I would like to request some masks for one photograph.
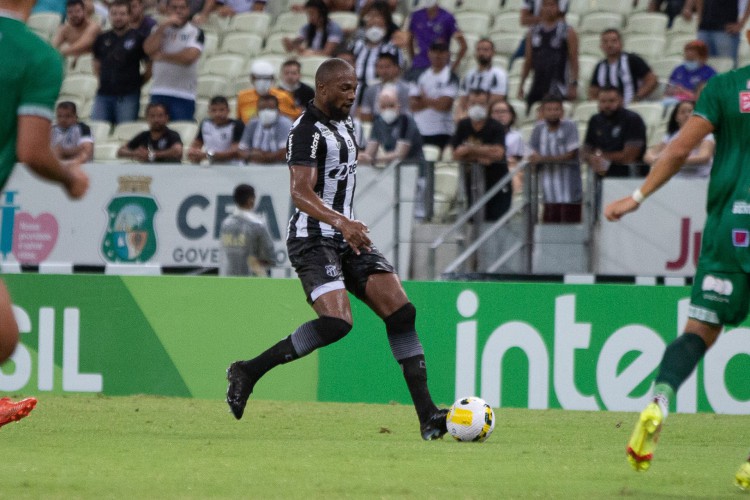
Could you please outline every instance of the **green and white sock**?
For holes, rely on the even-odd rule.
[[[663,383],[658,383],[654,389],[654,402],[656,402],[662,412],[663,420],[666,420],[669,410],[670,401],[674,399],[675,392],[670,385]]]

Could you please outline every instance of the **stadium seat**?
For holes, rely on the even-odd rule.
[[[498,11],[500,7],[500,0],[462,0],[459,5],[457,4],[454,9],[454,13],[465,12],[494,13]]]
[[[244,58],[256,55],[261,52],[263,44],[263,37],[254,33],[239,32],[235,33],[227,33],[222,40],[219,53],[224,54],[237,54]]]
[[[228,91],[228,82],[226,77],[215,75],[201,75],[198,77],[197,92],[197,96],[209,99],[220,94],[226,96]]]
[[[208,112],[209,100],[205,98],[199,97],[196,99],[195,112],[195,119],[199,124],[203,119],[208,117]]]
[[[495,50],[497,54],[502,54],[508,56],[513,55],[517,49],[523,36],[524,35],[518,33],[494,32],[489,37],[493,42],[495,46]]]
[[[579,102],[575,107],[572,113],[572,119],[579,123],[587,123],[591,116],[598,113],[598,101],[592,100]]]
[[[683,62],[683,58],[678,56],[669,56],[649,61],[649,65],[660,80],[667,81],[675,68]]]
[[[458,164],[451,162],[440,162],[435,165],[434,175],[433,214],[433,222],[444,222],[457,200],[460,178]]]
[[[265,37],[268,31],[270,24],[270,15],[263,12],[243,12],[232,17],[227,29],[226,32],[235,32],[239,31],[256,33],[262,37]]]
[[[598,34],[584,34],[579,37],[579,55],[591,55],[599,57],[604,57],[600,47],[601,43],[601,36]]]
[[[70,57],[66,58],[66,75],[79,74],[94,75],[93,66],[93,56],[90,54],[85,54],[78,57]]]
[[[692,16],[691,21],[686,21],[680,14],[674,18],[673,23],[670,29],[671,33],[680,33],[691,34],[694,38],[697,33],[697,16]]]
[[[217,33],[209,31],[204,31],[204,48],[201,57],[205,59],[216,54],[218,50],[219,41],[219,37]]]
[[[441,149],[437,146],[428,144],[422,146],[423,152],[424,157],[426,161],[430,162],[434,162],[439,160],[441,156]]]
[[[624,50],[628,52],[633,52],[648,60],[663,56],[666,43],[664,36],[653,35],[633,34],[625,37],[624,44]]]
[[[283,44],[283,38],[294,38],[297,33],[279,31],[277,32],[273,32],[266,38],[264,47],[261,54],[288,54]]]
[[[482,36],[478,34],[472,33],[465,33],[464,36],[467,46],[467,50],[466,55],[473,54],[475,46],[477,42]],[[454,36],[449,43],[450,51],[451,55],[453,56],[458,53],[459,49],[459,44]],[[469,59],[474,59],[471,57],[465,57],[464,60]],[[451,59],[455,59],[452,56]]]
[[[500,10],[510,12],[514,12],[519,13],[525,5],[524,0],[500,0]]]
[[[76,106],[77,110],[81,108],[85,101],[85,97],[72,94],[62,93],[57,96],[56,105],[62,102],[73,102]]]
[[[336,11],[338,12],[331,12],[329,15],[329,19],[333,21],[339,25],[344,31],[353,31],[357,29],[358,23],[358,18],[356,13],[352,12]]]
[[[496,15],[492,24],[492,33],[515,33],[520,34],[519,39],[526,33],[527,28],[520,24],[520,16],[519,12],[512,11],[510,12],[505,11]]]
[[[198,124],[192,121],[173,121],[168,124],[168,127],[178,132],[181,138],[184,145],[186,146],[190,144],[196,136],[198,129]]]
[[[74,74],[65,77],[63,81],[60,93],[78,96],[82,98],[83,100],[92,98],[95,94],[98,87],[98,80],[94,75],[78,74]]]
[[[575,13],[566,13],[565,18],[566,23],[570,26],[577,30],[578,30],[578,26],[580,25],[581,17],[579,14]]]
[[[205,60],[200,72],[205,75],[217,75],[230,79],[243,73],[246,66],[246,60],[242,56],[235,54],[218,54]]]
[[[95,142],[105,142],[110,140],[111,127],[111,123],[106,121],[96,120],[85,120],[85,122],[90,128]]]
[[[240,91],[251,88],[253,87],[250,78],[247,76],[241,75],[236,77],[230,84],[229,88],[231,95],[237,95]]]
[[[628,16],[634,12],[632,0],[621,0],[617,1],[605,0],[589,0],[590,4],[590,10],[595,11],[606,11],[617,12]],[[648,2],[639,2],[639,4],[647,4]]]
[[[728,57],[708,57],[707,64],[713,67],[718,73],[721,73],[732,70],[735,62],[732,59]]]
[[[591,12],[584,15],[583,16],[578,27],[579,34],[587,34],[591,33],[599,35],[604,30],[610,28],[621,29],[623,25],[623,15],[615,12]]]
[[[579,57],[579,76],[578,78],[579,82],[584,82],[587,86],[591,79],[594,69],[598,63],[601,59],[597,56],[592,55],[588,54],[580,54]]]
[[[459,27],[465,34],[473,34],[481,36],[486,36],[488,32],[493,18],[488,13],[472,12],[460,12],[455,14],[455,17]],[[518,23],[518,17],[515,22]]]
[[[122,144],[114,142],[107,142],[95,142],[93,159],[97,162],[107,162],[115,160],[118,160],[117,153]]]
[[[668,19],[668,15],[654,12],[639,12],[629,15],[625,31],[628,34],[657,34],[664,35],[667,29]]]
[[[671,55],[683,57],[684,52],[684,46],[690,42],[696,40],[696,34],[679,33],[669,33],[667,39],[667,48],[664,55],[673,56]]]
[[[663,105],[659,102],[636,102],[628,104],[627,109],[638,113],[646,124],[647,125],[657,125],[661,123],[664,111]]]
[[[582,16],[590,12],[595,12],[593,11],[599,10],[591,7],[590,0],[569,0],[568,11],[570,13],[576,13]]]
[[[62,21],[60,14],[52,12],[38,12],[30,15],[27,21],[27,26],[41,36],[45,40],[51,40]]]
[[[148,129],[148,123],[144,121],[133,121],[131,122],[122,122],[115,126],[111,136],[112,140],[121,143],[129,141],[139,133]]]
[[[525,144],[528,144],[535,125],[534,123],[527,123],[519,127],[519,131],[521,134],[523,138]]]
[[[509,56],[500,54],[494,54],[492,61],[492,65],[503,69],[507,71],[509,64]]]
[[[661,123],[656,125],[649,129],[648,134],[647,146],[650,147],[658,144],[662,142],[667,131],[667,124]]]
[[[328,57],[322,56],[306,56],[298,58],[301,66],[301,76],[314,79],[316,72],[318,68]]]
[[[307,24],[307,18],[305,12],[293,12],[289,11],[279,14],[279,15],[274,22],[272,32],[292,32],[298,34],[303,25]]]

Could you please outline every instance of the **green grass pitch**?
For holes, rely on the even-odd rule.
[[[549,411],[496,409],[497,426],[486,443],[459,443],[450,438],[432,442],[421,441],[413,407],[401,405],[302,403],[250,400],[244,420],[235,422],[223,401],[136,396],[126,397],[56,396],[42,395],[36,409],[26,420],[0,428],[0,498],[448,498],[452,499],[559,498],[591,499],[612,498],[680,499],[685,498],[750,498],[732,485],[732,477],[750,447],[750,417],[706,414],[669,416],[651,471],[636,474],[626,463],[623,451],[636,417],[636,413]]]

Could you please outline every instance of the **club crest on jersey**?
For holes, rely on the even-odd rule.
[[[325,266],[325,271],[327,275],[331,277],[335,277],[339,274],[337,265],[332,264],[330,264]]]
[[[312,159],[316,159],[317,154],[317,150],[320,138],[320,134],[319,132],[315,132],[313,136],[312,142],[311,145],[310,158]]]
[[[741,91],[740,94],[740,98],[739,105],[741,113],[750,113],[750,91]]]
[[[746,248],[750,247],[750,233],[748,230],[740,229],[733,229],[732,234],[733,244],[735,247]]]

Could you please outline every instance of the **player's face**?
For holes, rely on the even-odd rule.
[[[67,7],[66,12],[66,16],[70,25],[76,27],[80,26],[85,20],[85,11],[83,6],[78,4]]]
[[[329,116],[334,120],[342,120],[349,116],[349,113],[354,102],[358,82],[354,70],[345,70],[340,72],[337,78],[332,78],[327,84],[320,86],[323,93],[323,101],[326,105]]]
[[[156,106],[149,109],[147,113],[146,119],[149,125],[149,130],[156,132],[160,132],[166,129],[167,124],[168,120],[168,116],[164,109],[160,106]]]
[[[56,123],[62,128],[66,129],[72,126],[76,123],[77,118],[75,113],[71,110],[66,108],[56,108]]]
[[[622,48],[622,44],[620,38],[617,34],[613,33],[607,33],[601,36],[600,47],[603,53],[608,56],[613,56],[617,55],[621,52]]]
[[[130,20],[130,16],[127,7],[123,5],[112,5],[109,10],[109,15],[110,23],[112,27],[115,31],[120,31],[127,27]]]
[[[228,122],[229,114],[229,109],[227,105],[223,104],[211,104],[209,107],[209,116],[211,120],[215,123],[220,125]]]
[[[475,50],[475,57],[478,63],[482,65],[486,65],[491,63],[494,52],[492,44],[483,40],[482,42],[477,43]]]
[[[599,91],[598,106],[600,112],[606,116],[609,116],[616,112],[621,107],[622,101],[621,95],[614,91]]]

